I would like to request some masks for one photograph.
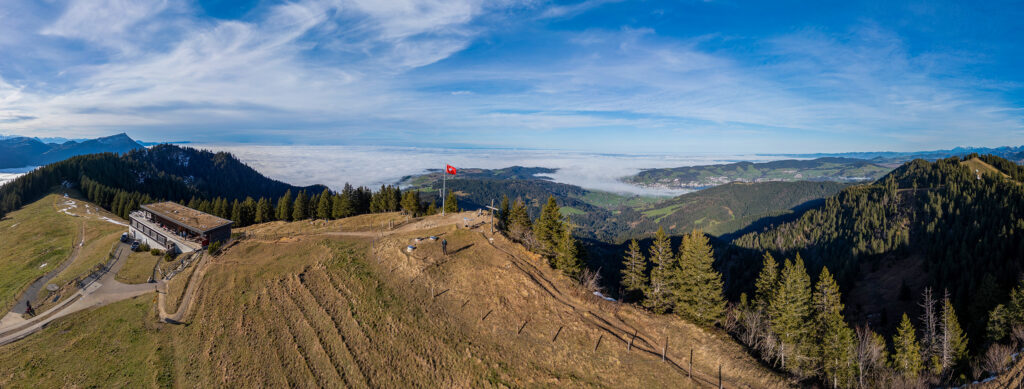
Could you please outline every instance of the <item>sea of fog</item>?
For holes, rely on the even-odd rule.
[[[295,185],[324,184],[335,190],[341,189],[346,182],[359,186],[378,187],[383,184],[395,184],[405,176],[424,173],[431,169],[443,169],[446,163],[456,167],[493,169],[515,166],[556,168],[558,172],[548,175],[555,181],[597,190],[647,195],[678,195],[687,191],[644,188],[622,182],[620,178],[632,175],[644,169],[715,164],[742,161],[762,161],[777,160],[781,157],[754,155],[683,155],[661,154],[611,154],[524,149],[458,149],[363,146],[286,146],[191,144],[187,146],[216,151],[229,151],[241,160],[265,175]]]
[[[29,167],[13,168],[8,168],[0,169],[0,186],[2,186],[8,182],[9,182],[24,174],[33,170],[37,167],[34,166],[27,166]]]

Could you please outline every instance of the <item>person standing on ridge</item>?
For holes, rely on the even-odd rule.
[[[25,313],[29,315],[30,316],[36,316],[35,310],[33,308],[30,301],[26,301],[26,309]]]
[[[442,239],[441,244],[444,257],[448,255],[447,250],[447,241],[446,239]]]

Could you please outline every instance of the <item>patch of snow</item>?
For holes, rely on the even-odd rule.
[[[102,217],[101,220],[107,221],[107,222],[123,226],[128,226],[128,225],[122,222],[115,220],[111,219],[108,217]]]
[[[604,295],[600,292],[598,291],[594,291],[593,294],[605,300],[615,302],[616,300],[612,298],[608,297]]]
[[[17,225],[21,223],[16,223],[12,225],[8,228],[13,228],[17,226]]]
[[[39,268],[43,268],[48,265],[48,263],[44,263],[40,265]]]

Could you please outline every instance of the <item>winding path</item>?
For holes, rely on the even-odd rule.
[[[124,264],[130,250],[127,245],[121,243],[117,258],[106,273],[56,306],[30,319],[23,319],[19,313],[9,312],[0,320],[0,345],[4,345],[21,339],[36,332],[45,327],[54,320],[86,309],[103,306],[116,302],[136,297],[156,290],[156,284],[151,283],[143,284],[125,284],[116,280],[115,276]]]
[[[196,266],[188,281],[188,284],[179,302],[177,311],[169,314],[166,310],[166,302],[167,286],[166,281],[161,279],[157,284],[158,300],[158,309],[160,320],[164,322],[175,324],[179,324],[190,308],[200,285],[208,269],[208,263],[211,256],[205,253],[199,253],[203,256],[192,266]]]
[[[35,300],[41,290],[48,282],[75,262],[84,244],[85,234],[85,223],[81,221],[78,234],[72,245],[72,251],[64,261],[60,265],[38,278],[25,289],[12,307],[10,313],[20,314],[24,312],[28,302]]]

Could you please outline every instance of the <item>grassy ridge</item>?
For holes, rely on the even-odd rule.
[[[81,220],[59,212],[58,202],[62,197],[55,195],[50,195],[8,215],[0,223],[0,279],[0,308],[5,312],[11,309],[18,294],[37,278],[58,266],[67,259],[72,250]]]

